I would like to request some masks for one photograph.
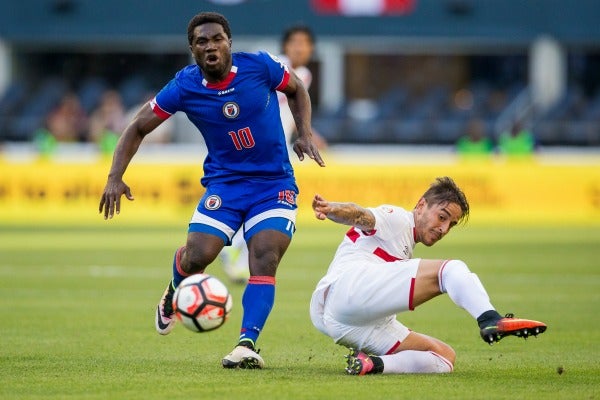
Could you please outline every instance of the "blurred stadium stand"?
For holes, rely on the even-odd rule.
[[[379,143],[452,145],[464,133],[467,122],[475,117],[483,120],[490,136],[495,138],[518,117],[532,130],[540,144],[548,146],[600,146],[600,3],[596,0],[579,0],[566,6],[564,1],[546,0],[542,8],[538,2],[517,0],[414,0],[408,13],[400,15],[365,16],[319,15],[308,0],[285,1],[243,1],[234,6],[219,5],[210,1],[197,1],[192,8],[188,2],[48,0],[17,2],[2,0],[0,4],[0,61],[11,68],[0,75],[0,142],[31,140],[49,112],[67,91],[76,92],[86,113],[91,113],[106,89],[118,89],[127,108],[140,103],[169,80],[178,69],[190,62],[185,33],[188,19],[198,11],[212,10],[224,13],[232,24],[234,50],[255,50],[264,48],[279,53],[279,35],[287,26],[300,22],[310,25],[317,35],[317,54],[311,66],[316,77],[310,90],[315,109],[313,115],[315,128],[331,143]],[[550,105],[538,106],[532,80],[532,56],[535,43],[541,37],[550,37],[565,66],[556,65],[565,85]],[[191,140],[185,120],[178,119],[179,131],[173,136],[179,141]]]

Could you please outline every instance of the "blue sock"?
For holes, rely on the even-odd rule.
[[[177,286],[186,278],[190,275],[186,273],[180,268],[180,263],[181,253],[185,246],[183,246],[176,250],[173,261],[173,275],[172,286],[174,290]]]
[[[253,348],[258,338],[258,337],[266,322],[274,303],[275,293],[275,278],[270,276],[251,276],[244,292],[242,299],[242,305],[244,310],[241,327],[239,341],[251,341]]]

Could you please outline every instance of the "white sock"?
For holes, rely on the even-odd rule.
[[[441,266],[438,277],[441,293],[447,293],[454,303],[464,309],[475,319],[486,311],[495,309],[491,303],[487,293],[476,274],[472,273],[464,262],[459,260],[449,260]]]
[[[426,351],[405,350],[394,354],[389,355],[379,356],[382,360],[384,364],[383,374],[419,373],[445,373],[452,372],[454,366],[448,360],[434,352]]]

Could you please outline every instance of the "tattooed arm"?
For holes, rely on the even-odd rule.
[[[353,203],[329,202],[319,195],[317,194],[313,197],[312,205],[316,218],[322,220],[328,219],[341,224],[352,226],[364,231],[371,231],[375,226],[375,216],[371,211]]]

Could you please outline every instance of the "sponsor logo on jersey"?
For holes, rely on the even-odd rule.
[[[238,104],[234,102],[226,102],[223,106],[222,110],[225,117],[232,119],[238,117],[240,110]]]
[[[215,195],[211,195],[206,199],[204,204],[205,208],[209,210],[213,210],[217,209],[221,206],[222,202],[221,198],[219,196]]]
[[[219,96],[225,95],[229,93],[231,93],[235,91],[235,87],[220,91],[216,94]]]
[[[409,251],[409,247],[405,245],[403,249],[402,250],[403,254],[408,257],[410,253]]]

